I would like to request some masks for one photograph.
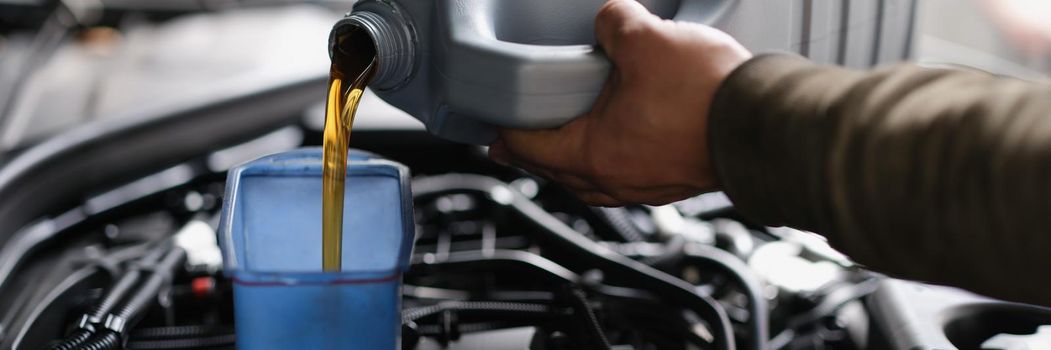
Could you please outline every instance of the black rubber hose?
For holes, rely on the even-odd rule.
[[[682,304],[708,322],[712,329],[715,345],[717,349],[731,350],[736,348],[731,324],[724,309],[711,298],[697,293],[694,286],[684,281],[617,253],[610,249],[593,241],[569,227],[524,196],[500,181],[486,176],[461,174],[450,174],[438,176],[421,178],[413,181],[412,186],[415,197],[420,198],[458,192],[473,192],[482,194],[495,203],[506,206],[522,216],[531,220],[540,230],[535,232],[544,234],[544,238],[561,243],[561,247],[571,250],[578,257],[597,267],[608,275],[622,277],[638,288],[652,291],[659,296]]]
[[[222,347],[232,347],[236,342],[236,334],[220,334],[208,336],[178,339],[135,341],[130,341],[125,349],[129,350],[165,350],[213,348]]]
[[[90,312],[85,316],[92,322],[97,323],[101,321],[127,293],[138,281],[141,276],[141,272],[138,266],[134,266],[119,278],[119,279],[106,293],[97,305],[92,308]],[[59,343],[47,347],[48,350],[72,350],[85,343],[95,333],[92,328],[79,328]],[[170,248],[166,246],[162,246],[151,249],[138,263],[139,266],[150,265],[155,264],[162,254]]]
[[[72,350],[84,343],[95,333],[85,328],[78,328],[58,343],[45,348],[48,350]]]
[[[91,339],[92,340],[77,348],[79,350],[102,350],[119,349],[121,340],[120,336],[118,333],[108,330],[104,330]]]
[[[227,325],[185,325],[183,326],[172,326],[162,327],[140,328],[135,330],[131,335],[132,340],[139,341],[174,338],[174,339],[197,338],[227,334],[234,334],[234,327]]]
[[[93,322],[99,322],[116,304],[133,285],[138,281],[140,274],[139,270],[131,270],[122,276],[114,286],[92,310],[88,315]],[[49,350],[68,350],[75,349],[86,342],[95,333],[91,330],[86,328],[79,328],[68,336],[61,342],[47,348]]]
[[[76,349],[87,350],[118,349],[122,342],[122,334],[117,332],[133,328],[145,313],[158,294],[165,283],[169,283],[171,278],[185,258],[185,251],[180,248],[171,248],[157,264],[153,265],[150,273],[134,292],[130,295],[125,303],[110,316],[121,318],[124,323],[123,329],[117,330],[105,329],[82,346]]]
[[[99,319],[105,316],[135,284],[141,275],[141,272],[137,269],[132,269],[122,276],[113,287],[103,298],[90,314],[95,319]]]
[[[185,258],[185,251],[180,248],[172,248],[154,267],[154,269],[136,292],[132,294],[124,305],[116,314],[129,322],[128,325],[132,326],[138,317],[142,316],[155,299],[165,283],[169,283],[172,276]]]
[[[748,311],[750,315],[747,323],[749,330],[750,345],[756,349],[768,349],[769,330],[768,309],[768,304],[762,293],[762,285],[759,279],[740,258],[733,254],[710,246],[696,245],[687,245],[684,250],[684,263],[688,264],[701,262],[713,265],[725,271],[742,289],[748,300]]]

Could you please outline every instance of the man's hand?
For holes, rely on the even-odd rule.
[[[727,34],[707,26],[663,20],[650,13],[635,0],[610,0],[598,12],[595,27],[597,39],[614,66],[612,74],[590,112],[557,129],[541,130],[502,130],[500,139],[490,147],[490,157],[499,162],[514,165],[565,185],[586,202],[593,205],[614,206],[636,203],[658,205],[684,199],[715,188],[715,181],[707,147],[707,123],[709,106],[720,83],[737,67],[751,57],[750,53]]]

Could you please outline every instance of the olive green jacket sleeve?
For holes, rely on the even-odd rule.
[[[766,55],[749,60],[725,81],[714,99],[709,122],[709,148],[721,186],[743,214],[769,226],[790,226],[822,234],[835,247],[865,266],[894,276],[956,286],[1008,300],[1051,305],[1051,85],[1006,78],[975,71],[932,69],[903,64],[867,72],[817,65],[792,55]]]

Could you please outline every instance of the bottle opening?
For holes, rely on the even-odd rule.
[[[330,49],[334,60],[337,60],[336,54],[347,58],[346,65],[367,65],[371,61],[367,58],[374,57],[377,65],[374,78],[369,86],[376,90],[394,90],[407,83],[413,73],[416,47],[414,31],[408,21],[403,16],[403,11],[397,10],[394,3],[375,1],[364,1],[355,5],[354,11],[336,25],[331,38]]]
[[[332,58],[333,70],[341,72],[363,72],[373,60],[376,59],[377,53],[376,44],[368,32],[363,28],[356,25],[351,25],[347,31],[336,38],[335,48]],[[377,64],[382,64],[382,62],[377,62]]]

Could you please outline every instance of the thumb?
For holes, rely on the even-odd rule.
[[[637,33],[656,22],[660,19],[636,0],[608,0],[599,10],[595,19],[595,34],[599,44],[611,59],[616,60],[624,43],[633,40],[630,34]]]
[[[533,130],[517,129],[500,129],[500,139],[490,145],[490,158],[502,164],[511,163],[534,170],[538,169],[568,173],[579,175],[588,173],[588,169],[584,157],[588,154],[585,145],[589,136],[589,125],[600,120],[620,80],[615,71],[604,85],[590,111],[558,128]]]

